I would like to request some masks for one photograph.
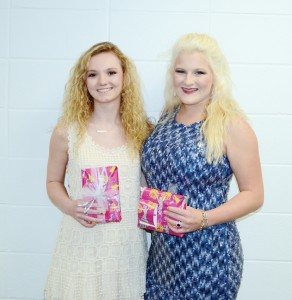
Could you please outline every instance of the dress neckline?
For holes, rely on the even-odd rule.
[[[110,147],[106,147],[99,144],[95,142],[90,134],[86,130],[86,136],[91,144],[98,149],[102,151],[109,152],[122,151],[126,149],[128,145],[127,143],[124,144],[120,146]]]
[[[180,107],[179,105],[174,111],[172,119],[174,124],[177,126],[179,126],[185,128],[191,128],[199,126],[203,124],[204,120],[198,121],[191,124],[186,125],[177,121],[176,118],[178,111],[179,113]]]

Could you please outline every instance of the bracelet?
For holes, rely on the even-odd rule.
[[[202,210],[201,209],[202,217],[202,218],[200,226],[199,231],[202,231],[208,227],[208,217],[206,212]]]

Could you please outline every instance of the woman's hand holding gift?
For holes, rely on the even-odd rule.
[[[165,213],[168,217],[164,218],[167,220],[169,226],[174,232],[181,233],[186,233],[196,231],[200,229],[201,228],[202,216],[202,211],[189,206],[185,209],[169,206],[165,212]]]
[[[80,199],[81,200],[72,201],[67,209],[67,214],[74,218],[75,220],[79,222],[82,226],[90,228],[94,227],[97,224],[98,220],[97,216],[98,212],[96,209],[96,204],[94,203],[91,204],[87,201],[82,200]]]

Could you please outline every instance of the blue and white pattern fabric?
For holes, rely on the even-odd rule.
[[[145,300],[232,300],[236,298],[242,275],[243,259],[242,248],[236,223],[233,221],[226,223],[209,227],[203,231],[197,231],[186,234],[181,238],[158,232],[153,232],[147,265],[147,278]],[[149,187],[165,191],[176,188],[175,192],[188,196],[188,206],[207,211],[226,203],[231,179],[233,173],[228,159],[225,155],[218,164],[209,164],[206,159],[205,154],[206,145],[200,134],[200,129],[203,123],[198,122],[188,126],[176,122],[175,118],[178,108],[172,117],[166,122],[160,121],[149,138],[145,142],[142,153],[142,170],[146,178]]]

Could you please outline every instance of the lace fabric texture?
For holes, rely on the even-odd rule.
[[[64,215],[57,238],[56,246],[52,258],[44,294],[45,300],[93,300],[100,299],[105,300],[126,299],[133,300],[142,299],[145,291],[145,273],[147,254],[147,244],[145,232],[137,227],[137,211],[140,187],[140,165],[138,156],[134,159],[130,156],[126,145],[115,149],[105,149],[95,144],[91,138],[87,135],[80,147],[78,157],[74,156],[73,148],[75,139],[74,131],[72,127],[68,133],[69,145],[69,161],[67,167],[68,192],[73,201],[81,198],[81,168],[114,165],[118,166],[120,187],[120,196],[122,215],[122,221],[118,223],[110,223],[97,225],[92,228],[85,228],[70,216]]]

